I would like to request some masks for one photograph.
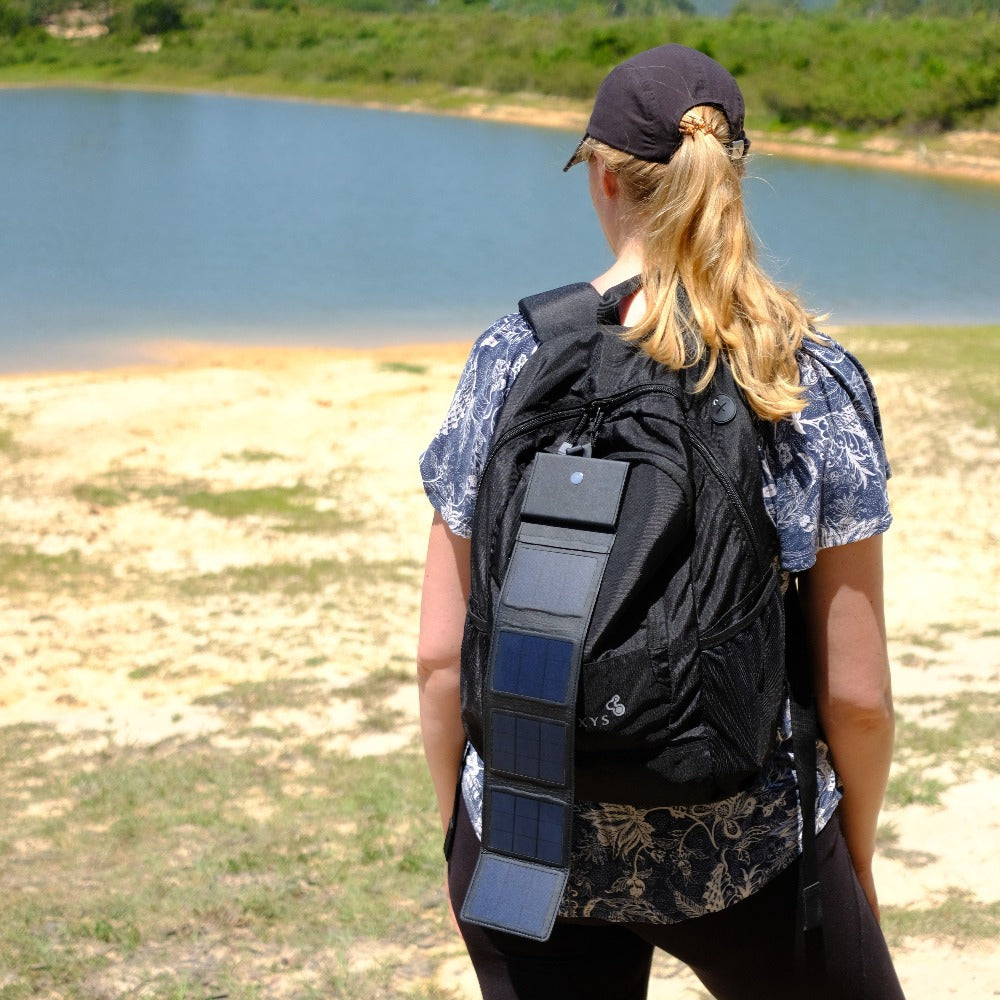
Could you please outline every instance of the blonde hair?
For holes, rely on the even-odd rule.
[[[762,418],[776,421],[804,408],[795,352],[810,333],[812,320],[792,294],[778,288],[758,265],[742,197],[743,159],[732,158],[728,147],[731,137],[726,117],[717,107],[701,106],[689,110],[681,120],[682,143],[668,164],[646,162],[588,137],[580,158],[600,157],[616,178],[631,217],[627,221],[641,242],[646,313],[641,321],[622,334],[662,363],[674,369],[694,365],[706,358],[706,371],[697,388],[707,386],[723,351],[751,409]]]

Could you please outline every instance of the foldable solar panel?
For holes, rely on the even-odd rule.
[[[545,453],[536,457],[521,515],[521,524],[494,613],[490,663],[484,699],[485,726],[483,844],[462,911],[464,920],[540,940],[548,939],[568,880],[573,797],[573,753],[578,678],[583,645],[611,549],[628,467],[625,463]]]

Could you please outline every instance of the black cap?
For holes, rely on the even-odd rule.
[[[579,161],[583,140],[590,137],[643,160],[667,163],[681,144],[683,137],[679,129],[680,120],[691,108],[702,105],[714,106],[725,114],[731,133],[730,155],[737,159],[747,151],[749,144],[744,132],[744,101],[738,85],[732,75],[711,57],[682,45],[670,44],[647,50],[616,66],[603,81],[598,91],[585,136],[564,168],[568,169]]]

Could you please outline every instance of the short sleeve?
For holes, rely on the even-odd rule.
[[[800,376],[807,404],[800,413],[761,429],[765,503],[779,534],[783,569],[793,572],[804,571],[814,564],[817,550],[855,542],[884,532],[892,522],[886,486],[890,471],[883,444],[881,419],[874,390],[866,371],[854,357],[831,338],[822,335],[815,341],[806,341],[799,355]]]
[[[479,482],[497,419],[517,374],[537,347],[537,342],[531,329],[519,314],[510,314],[498,320],[475,343],[465,365],[443,424],[420,459],[420,468],[425,491],[431,503],[454,534],[470,538]]]

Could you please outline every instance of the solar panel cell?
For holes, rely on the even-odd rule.
[[[574,644],[566,640],[501,630],[498,636],[492,687],[494,691],[548,701],[557,704],[566,704]]]

